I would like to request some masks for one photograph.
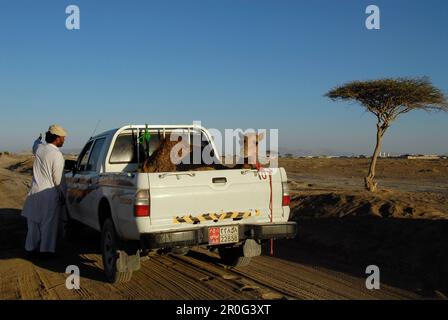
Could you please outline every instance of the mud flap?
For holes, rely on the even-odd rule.
[[[139,270],[141,266],[140,261],[140,254],[138,250],[135,255],[128,255],[125,251],[119,250],[118,253],[119,256],[116,263],[117,265],[117,271],[120,272],[131,272]]]

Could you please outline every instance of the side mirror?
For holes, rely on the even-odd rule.
[[[76,160],[65,160],[65,163],[64,170],[66,173],[71,172],[75,172],[76,168],[77,162]]]

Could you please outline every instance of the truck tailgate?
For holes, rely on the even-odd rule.
[[[164,174],[154,173],[148,173],[150,189],[151,224],[154,229],[170,226],[177,228],[186,227],[190,228],[194,225],[220,225],[240,223],[254,223],[271,222],[270,204],[271,192],[269,175],[261,174],[255,170],[234,170],[222,170],[200,171],[169,173]],[[286,172],[281,168],[274,171],[272,175],[272,199],[273,211],[272,222],[279,222],[287,221],[289,216],[289,208],[282,206],[282,178],[286,181]]]

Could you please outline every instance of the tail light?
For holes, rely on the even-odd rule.
[[[283,195],[282,198],[282,206],[289,206],[290,204],[289,185],[288,187],[287,181],[286,181],[282,182]]]
[[[150,215],[150,197],[149,190],[141,190],[136,193],[134,209],[134,216],[137,217],[149,217]]]

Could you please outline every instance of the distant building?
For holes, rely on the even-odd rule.
[[[419,160],[435,160],[440,159],[442,158],[438,155],[405,155],[402,157],[406,159]]]
[[[384,158],[390,158],[391,156],[391,154],[389,153],[384,152],[380,152],[379,157]]]

